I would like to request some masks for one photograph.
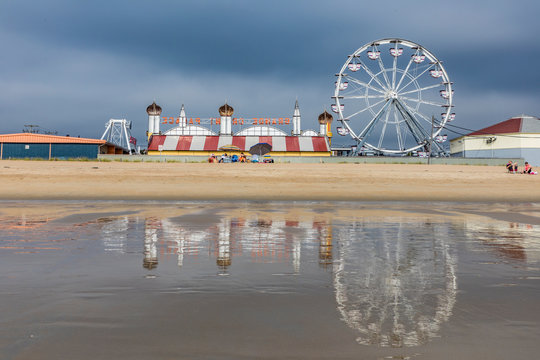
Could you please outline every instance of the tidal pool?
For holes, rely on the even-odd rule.
[[[533,359],[538,358],[540,330],[540,204],[293,202],[120,202],[0,201],[0,359],[314,359]]]

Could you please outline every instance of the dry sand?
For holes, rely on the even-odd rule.
[[[540,176],[515,174],[508,174],[503,167],[448,165],[372,164],[235,164],[171,163],[44,161],[28,161],[2,160],[0,164],[0,199],[44,199],[73,200],[96,199],[126,200],[344,200],[385,201],[498,201],[529,202],[540,201]]]

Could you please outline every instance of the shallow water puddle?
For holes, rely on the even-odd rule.
[[[534,358],[539,349],[537,342],[540,331],[540,229],[530,213],[540,210],[537,204],[490,204],[488,213],[484,204],[261,202],[214,203],[210,202],[4,202],[0,219],[0,323],[0,357],[9,359],[106,358],[124,359],[197,358],[328,358],[374,358]]]

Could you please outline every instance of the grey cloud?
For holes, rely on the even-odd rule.
[[[149,2],[113,1],[76,2],[70,1],[7,1],[0,3],[0,40],[9,53],[0,60],[0,125],[3,132],[20,131],[23,122],[34,122],[75,135],[99,136],[108,117],[125,117],[135,122],[134,132],[142,139],[146,125],[145,107],[155,98],[168,113],[177,111],[184,102],[189,113],[201,117],[215,116],[216,109],[226,98],[243,116],[283,116],[291,113],[294,99],[298,95],[306,127],[316,128],[315,118],[322,109],[330,105],[334,76],[349,54],[365,43],[379,38],[397,36],[415,41],[427,47],[443,60],[456,87],[456,123],[473,128],[492,122],[501,121],[517,111],[538,115],[539,76],[535,69],[540,47],[536,39],[540,28],[535,18],[540,6],[531,1],[472,2],[458,1],[439,3],[424,1],[369,3],[354,1],[319,2],[315,1],[212,1],[186,2],[164,1]]]

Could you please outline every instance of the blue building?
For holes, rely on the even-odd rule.
[[[0,135],[0,160],[7,159],[44,159],[48,160],[53,159],[66,159],[81,158],[96,159],[100,153],[122,153],[122,150],[103,140],[64,136],[59,136],[29,133],[21,133],[17,134],[10,134]]]

